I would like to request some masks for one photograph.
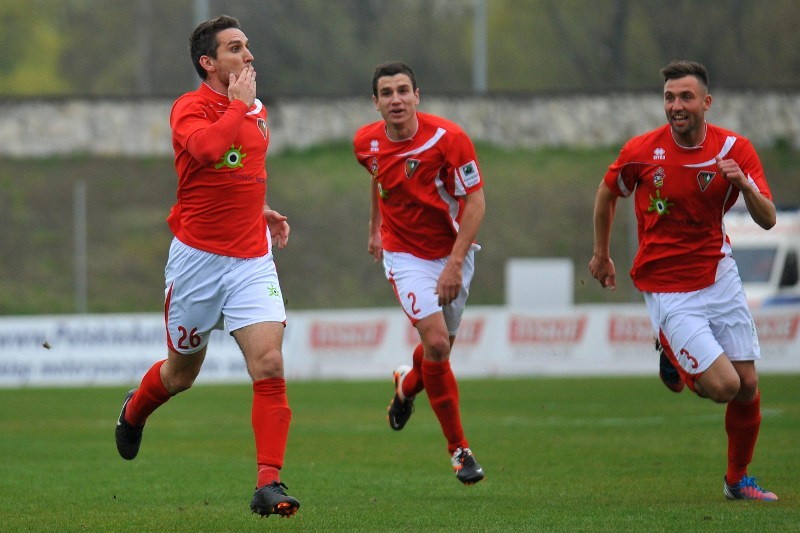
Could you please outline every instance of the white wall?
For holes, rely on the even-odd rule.
[[[547,310],[556,310],[561,311],[570,308],[574,305],[574,265],[572,260],[568,258],[511,258],[506,261],[505,270],[505,302],[508,307],[514,310],[536,311]]]
[[[617,306],[586,306],[555,312],[520,312],[501,307],[468,307],[451,359],[458,376],[481,377],[596,375],[656,375],[659,361],[652,346],[652,335],[645,308],[639,305]],[[16,317],[0,318],[0,387],[136,384],[154,361],[165,356],[163,314]],[[287,379],[304,380],[337,378],[348,379],[388,379],[395,366],[409,361],[418,337],[400,309],[381,309],[289,312],[284,348]],[[764,359],[757,366],[761,372],[800,372],[800,305],[754,311]],[[248,382],[241,354],[231,336],[218,331],[212,337],[208,354],[198,383]]]
[[[473,139],[508,147],[534,148],[543,146],[596,147],[619,146],[632,136],[665,123],[661,96],[655,91],[651,93],[623,93],[610,96],[592,95],[442,98],[423,95],[420,110],[445,116],[463,126]],[[84,99],[60,100],[0,100],[0,155],[26,158],[74,154],[109,156],[170,156],[172,152],[168,120],[172,99]],[[332,99],[282,99],[269,107],[270,153],[277,153],[287,148],[304,149],[321,143],[350,142],[359,125],[380,119],[369,97]],[[710,122],[732,129],[749,138],[758,146],[783,140],[800,149],[800,95],[789,93],[736,93],[718,92],[707,117]]]

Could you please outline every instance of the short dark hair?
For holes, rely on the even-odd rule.
[[[673,60],[668,65],[661,69],[661,73],[664,78],[665,83],[670,80],[682,78],[686,76],[693,76],[699,80],[705,87],[708,91],[709,83],[709,78],[707,70],[702,64],[693,61],[683,60]]]
[[[206,80],[208,73],[199,63],[200,58],[205,55],[216,59],[216,52],[218,45],[216,37],[218,33],[226,29],[233,28],[241,29],[241,25],[237,19],[226,15],[222,15],[216,18],[202,22],[192,33],[189,40],[191,60],[194,67],[201,78]]]
[[[417,90],[417,85],[415,75],[411,67],[407,64],[400,61],[392,61],[379,64],[375,69],[372,80],[372,84],[373,96],[377,96],[377,88],[379,78],[387,76],[393,76],[397,74],[405,74],[410,78],[413,90]]]

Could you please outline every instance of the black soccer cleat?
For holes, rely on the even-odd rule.
[[[121,457],[127,460],[132,460],[137,456],[140,446],[142,438],[143,426],[139,427],[134,426],[126,422],[124,418],[127,404],[137,389],[130,390],[125,398],[116,426],[115,434],[117,449]]]
[[[681,378],[680,374],[666,355],[658,339],[655,339],[655,348],[659,354],[659,376],[661,380],[667,388],[676,393],[680,393],[684,388],[684,383]]]
[[[298,511],[300,504],[298,500],[286,494],[284,490],[289,488],[278,480],[257,489],[250,504],[251,511],[258,514],[263,517],[272,514],[276,514],[282,517],[291,517]]]
[[[457,479],[466,485],[472,485],[484,479],[485,475],[483,468],[477,462],[473,454],[469,448],[458,448],[454,453],[451,459],[453,467],[456,473]]]
[[[405,377],[412,367],[406,365],[402,365],[393,372],[393,376],[395,388],[395,393],[388,407],[388,419],[390,427],[394,430],[398,431],[404,428],[414,411],[414,398],[402,398],[402,382]]]

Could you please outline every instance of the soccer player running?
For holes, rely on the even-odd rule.
[[[177,199],[167,219],[174,236],[165,269],[165,310],[167,358],[156,362],[144,376],[138,388],[127,393],[115,430],[118,451],[123,458],[133,460],[139,451],[143,428],[152,412],[175,395],[190,388],[201,370],[211,330],[227,327],[243,352],[247,370],[253,381],[252,425],[255,436],[257,467],[256,491],[249,506],[253,512],[263,515],[292,516],[300,506],[298,500],[286,494],[280,476],[291,417],[283,374],[282,341],[286,315],[271,248],[274,243],[281,249],[287,244],[290,230],[286,217],[271,209],[266,202],[266,178],[265,159],[269,141],[266,107],[256,97],[256,73],[247,39],[237,19],[225,15],[199,24],[190,37],[190,57],[202,81],[198,89],[175,100],[170,119],[178,180]]]
[[[680,391],[682,382],[701,397],[726,405],[725,424],[728,441],[728,461],[722,489],[728,499],[778,500],[775,494],[761,488],[747,472],[755,447],[761,421],[760,398],[755,361],[761,358],[758,338],[723,223],[723,216],[741,195],[754,222],[769,230],[776,222],[776,211],[760,160],[747,138],[704,121],[712,102],[705,67],[693,61],[673,61],[661,70],[664,80],[664,107],[668,124],[629,140],[607,172],[597,191],[594,209],[594,251],[588,268],[603,287],[616,288],[616,268],[610,256],[610,235],[618,198],[634,195],[639,245],[630,274],[636,287],[642,292],[655,333],[680,382],[670,384],[669,376],[661,375],[671,389]]]
[[[361,127],[354,136],[354,150],[357,160],[371,173],[371,212],[369,224],[368,251],[377,262],[382,259],[385,273],[404,311],[419,334],[421,342],[413,352],[413,366],[402,365],[394,371],[395,392],[388,409],[388,418],[391,429],[402,430],[411,415],[416,395],[425,390],[443,431],[457,478],[466,485],[474,484],[484,478],[484,472],[471,451],[461,423],[458,386],[450,364],[450,353],[465,307],[474,270],[474,252],[480,248],[474,242],[485,211],[483,184],[473,143],[459,126],[442,118],[417,111],[420,95],[413,70],[403,62],[387,62],[376,67],[372,81],[373,103],[383,119]]]

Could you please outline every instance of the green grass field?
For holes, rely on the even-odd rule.
[[[750,472],[782,498],[778,503],[727,501],[720,491],[725,467],[724,408],[685,392],[679,396],[666,390],[655,376],[646,378],[570,378],[460,381],[463,419],[473,450],[487,472],[487,480],[469,488],[458,483],[451,471],[443,437],[425,397],[419,397],[415,414],[403,432],[391,432],[384,418],[391,382],[289,382],[289,394],[294,416],[282,478],[303,506],[293,519],[259,518],[248,511],[255,479],[254,455],[249,416],[251,390],[248,385],[198,386],[166,403],[149,420],[139,458],[129,463],[118,457],[111,434],[126,388],[36,389],[0,389],[0,531],[261,531],[266,528],[286,530],[403,531],[796,531],[800,530],[799,375],[761,376],[763,420],[759,444]]]

